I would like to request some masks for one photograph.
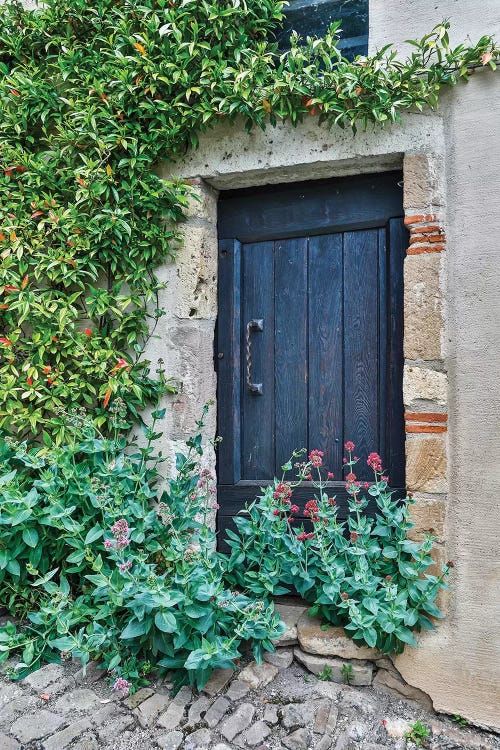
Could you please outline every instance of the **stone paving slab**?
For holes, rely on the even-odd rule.
[[[280,670],[267,662],[264,670],[243,662],[239,672],[219,670],[206,691],[199,693],[186,686],[175,696],[170,695],[169,684],[160,679],[152,680],[151,685],[122,700],[112,693],[111,684],[95,666],[89,664],[88,677],[83,676],[78,664],[48,665],[21,682],[11,682],[5,674],[0,676],[0,750],[417,750],[404,736],[410,724],[418,720],[431,729],[427,750],[500,750],[500,737],[474,728],[461,729],[448,718],[371,687],[359,687],[321,680],[296,661]],[[284,665],[289,661],[286,657],[280,662]]]

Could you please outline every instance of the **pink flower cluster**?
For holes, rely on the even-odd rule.
[[[130,532],[127,521],[122,518],[115,522],[111,529],[114,539],[106,539],[104,542],[104,546],[106,550],[115,549],[122,549],[126,547],[130,544],[130,540],[128,536]]]
[[[314,523],[320,520],[319,514],[319,508],[316,500],[313,499],[306,502],[305,506],[304,515],[309,516]]]
[[[127,561],[117,565],[121,573],[128,571],[132,566],[132,562],[131,561]]]
[[[121,697],[128,697],[132,684],[124,678],[118,677],[115,681],[113,687],[113,691],[121,695]]]
[[[315,534],[311,532],[307,533],[304,531],[297,535],[297,539],[300,541],[305,541],[313,538]]]
[[[292,489],[288,483],[284,482],[279,482],[276,487],[272,497],[279,502],[283,502],[289,504],[292,493]]]
[[[322,466],[323,461],[322,460],[325,452],[315,449],[310,452],[308,458],[314,468],[318,468]]]
[[[378,453],[373,452],[368,455],[367,463],[374,471],[379,473],[382,472],[382,464],[381,459]]]

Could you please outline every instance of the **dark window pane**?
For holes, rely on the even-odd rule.
[[[279,49],[284,50],[289,49],[289,39],[293,30],[297,31],[302,37],[311,36],[323,36],[330,24],[338,20],[342,21],[342,33],[340,46],[344,55],[352,59],[356,55],[361,54],[366,55],[368,48],[368,0],[291,0],[289,5],[285,10],[285,21],[283,29],[278,34]]]

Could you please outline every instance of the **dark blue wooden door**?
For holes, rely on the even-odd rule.
[[[218,431],[223,439],[218,454],[219,531],[226,527],[243,505],[277,474],[296,448],[323,449],[325,463],[335,476],[331,486],[343,515],[347,507],[342,475],[343,444],[347,439],[355,442],[357,455],[364,458],[374,449],[382,455],[394,488],[402,491],[404,484],[404,444],[402,387],[402,277],[405,242],[399,172],[377,177],[350,178],[256,191],[222,194],[219,212],[219,311],[217,345],[218,381]],[[293,493],[299,506],[312,496],[307,485]],[[364,460],[356,473],[361,480],[371,476]]]

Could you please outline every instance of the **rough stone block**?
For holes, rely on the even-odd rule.
[[[267,724],[275,725],[279,722],[277,706],[273,704],[266,704],[264,711],[263,719]]]
[[[198,183],[191,186],[191,194],[188,200],[188,206],[185,212],[186,217],[190,220],[199,220],[215,224],[217,220],[217,192],[205,182],[199,179]]]
[[[229,668],[225,669],[215,669],[212,673],[210,678],[203,688],[203,692],[210,696],[214,696],[218,693],[221,692],[234,675],[234,670]]]
[[[297,626],[298,639],[301,649],[308,653],[329,656],[335,656],[346,659],[375,659],[382,656],[377,649],[366,646],[357,646],[352,639],[347,636],[341,627],[330,627],[326,630],[322,629],[322,624],[318,617],[309,617],[306,612],[299,620]]]
[[[244,703],[239,706],[224,722],[219,730],[223,736],[228,742],[232,742],[235,737],[246,729],[251,723],[256,710],[253,705],[248,703]]]
[[[154,690],[150,688],[145,687],[138,690],[137,692],[130,695],[121,702],[127,708],[132,710],[138,706],[143,702],[154,694]]]
[[[281,722],[284,727],[289,730],[305,726],[311,719],[311,711],[307,712],[303,703],[290,703],[282,707],[282,717]]]
[[[406,441],[406,483],[408,491],[412,492],[419,491],[425,493],[444,493],[447,488],[446,476],[447,468],[445,437],[435,437],[413,436]]]
[[[98,742],[96,738],[93,734],[88,734],[75,744],[72,748],[72,750],[99,750],[99,746]]]
[[[177,750],[183,741],[183,733],[179,731],[173,731],[156,738],[156,742],[161,750]]]
[[[333,744],[333,740],[332,736],[324,735],[315,746],[315,750],[330,750]]]
[[[408,154],[404,156],[403,169],[404,176],[403,185],[403,200],[405,208],[425,207],[442,205],[444,201],[444,158],[435,154]]]
[[[305,652],[298,648],[294,648],[294,655],[295,659],[305,666],[311,672],[317,675],[325,670],[325,665],[331,669],[330,680],[337,683],[345,683],[346,680],[342,671],[343,667],[350,664],[352,669],[351,685],[370,685],[372,680],[373,666],[370,662],[365,662],[361,660],[345,661],[341,659],[333,657],[328,657],[314,656]]]
[[[237,701],[245,697],[248,693],[250,689],[249,685],[239,680],[234,680],[231,684],[226,694],[227,698],[232,701]]]
[[[160,714],[169,704],[170,698],[166,694],[156,693],[141,703],[133,712],[142,727],[146,728],[152,725]]]
[[[403,387],[404,402],[407,407],[411,407],[416,401],[430,401],[441,405],[445,405],[447,401],[447,397],[448,379],[445,373],[427,368],[406,365],[404,368]]]
[[[216,389],[216,381],[213,363],[213,342],[215,321],[186,320],[188,321],[178,321],[167,329],[162,347],[175,353],[177,359],[167,363],[167,369],[181,384],[178,392],[169,402],[171,412],[169,434],[170,438],[183,440],[192,433],[196,421],[199,417],[199,405],[214,397]],[[154,351],[147,355],[153,357]]]
[[[11,701],[21,696],[22,692],[19,686],[13,683],[11,683],[0,688],[0,709]]]
[[[293,650],[285,648],[279,648],[274,652],[265,652],[263,657],[265,661],[274,666],[280,670],[286,669],[292,664],[293,660]]]
[[[405,699],[415,701],[421,704],[427,711],[433,711],[433,705],[429,696],[419,689],[407,684],[402,678],[394,674],[394,672],[383,669],[380,669],[375,676],[373,683],[373,687],[390,694],[396,695]]]
[[[132,714],[128,713],[117,717],[115,719],[98,729],[98,736],[101,741],[107,743],[111,743],[116,740],[116,737],[128,729],[136,726],[136,721]]]
[[[223,696],[219,696],[206,713],[204,718],[207,724],[211,729],[217,726],[228,711],[231,704],[229,700]]]
[[[325,699],[325,700],[320,701],[316,712],[312,732],[323,735],[327,734],[332,735],[336,727],[339,713],[338,707],[329,700]]]
[[[91,722],[89,718],[84,718],[75,722],[74,722],[64,729],[53,734],[42,743],[43,750],[63,750],[67,747],[85,732],[91,728]]]
[[[158,718],[158,724],[163,728],[171,730],[177,728],[183,717],[186,707],[190,702],[192,698],[192,690],[187,686],[183,686],[171,701],[166,711]]]
[[[188,221],[181,229],[183,237],[182,244],[176,255],[176,273],[175,288],[170,290],[174,294],[175,304],[175,315],[180,318],[191,318],[214,319],[217,314],[217,279],[218,245],[217,233],[215,224],[198,224]]]
[[[20,750],[21,746],[15,739],[4,734],[0,732],[0,748],[3,750]]]
[[[300,728],[295,731],[287,736],[283,740],[283,744],[290,750],[307,750],[310,746],[309,742],[310,738],[309,731],[305,728]]]
[[[184,743],[184,750],[206,750],[212,745],[212,736],[210,730],[203,728],[194,732],[186,737]]]
[[[270,663],[257,664],[256,662],[251,662],[239,675],[240,680],[247,683],[252,689],[257,690],[263,688],[273,680],[278,673],[278,669]]]
[[[444,535],[445,503],[443,498],[428,498],[413,494],[414,503],[410,507],[410,520],[416,525],[407,533],[410,539],[418,541],[422,539],[424,534],[431,534],[435,536],[438,541],[443,541]]]
[[[424,253],[416,255],[408,255],[405,260],[404,271],[404,354],[407,359],[433,361],[442,359],[443,318],[442,313],[442,295],[440,285],[440,272],[441,258],[439,253]]]
[[[190,707],[188,715],[187,726],[193,727],[200,723],[204,717],[211,704],[211,700],[205,695],[201,695]]]
[[[25,715],[19,718],[11,727],[11,733],[22,743],[28,743],[34,740],[40,739],[56,732],[65,721],[63,718],[47,710],[41,710],[34,714]]]
[[[252,747],[259,745],[271,734],[271,730],[264,721],[258,721],[251,726],[243,735],[243,739],[246,745]]]
[[[66,671],[64,666],[60,664],[49,664],[27,676],[23,681],[23,683],[28,685],[33,689],[39,692],[50,692],[50,689],[58,680],[63,679],[66,675]]]
[[[100,705],[100,699],[96,693],[86,688],[80,688],[72,691],[61,696],[55,703],[53,707],[55,711],[63,714],[75,711],[81,712],[84,711],[89,711]]]
[[[31,695],[21,695],[4,705],[0,712],[0,724],[4,725],[13,720],[16,715],[28,712],[34,710],[38,703],[40,705],[40,700]]]
[[[286,626],[285,632],[277,639],[272,642],[277,646],[287,646],[298,644],[297,635],[297,624],[301,616],[307,611],[308,607],[302,604],[286,603],[275,603],[275,609]]]

